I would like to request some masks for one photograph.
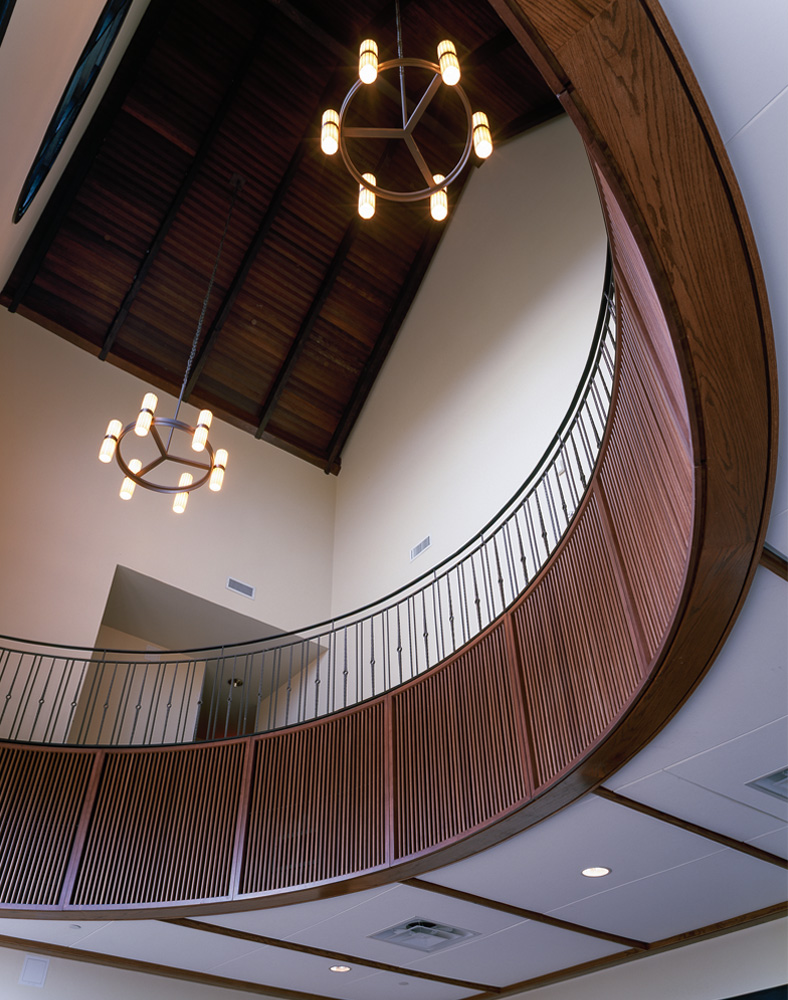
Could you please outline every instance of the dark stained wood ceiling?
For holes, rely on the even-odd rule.
[[[364,223],[356,216],[356,186],[337,156],[327,159],[319,149],[320,114],[327,106],[338,109],[356,74],[358,43],[369,35],[377,38],[382,59],[396,57],[394,3],[375,0],[324,3],[314,0],[154,0],[95,116],[2,293],[2,302],[92,352],[177,396],[233,195],[234,207],[185,398],[328,471],[339,472],[343,447],[446,227],[429,219],[426,203],[396,204],[379,200],[375,219]],[[473,108],[487,111],[498,144],[560,112],[557,101],[491,8],[480,0],[402,0],[404,55],[435,61],[436,44],[446,36],[458,46],[465,88]],[[466,138],[456,98],[434,101],[417,137],[431,169],[448,174]],[[375,171],[384,187],[422,188],[403,143],[377,140],[353,148],[359,169]],[[388,73],[357,101],[358,122],[384,124],[399,111],[395,77]],[[476,160],[449,191],[450,212]],[[424,81],[415,78],[415,97]]]

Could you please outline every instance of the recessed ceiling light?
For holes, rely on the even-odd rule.
[[[609,868],[600,866],[592,866],[582,870],[581,874],[586,877],[591,878],[596,878],[608,875],[612,871]]]
[[[346,973],[351,971],[351,967],[344,965],[335,965],[330,967],[330,971],[334,973]]]

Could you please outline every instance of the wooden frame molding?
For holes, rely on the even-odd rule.
[[[83,749],[0,745],[8,786],[0,785],[0,804],[9,818],[0,863],[3,914],[111,918],[141,913],[178,917],[294,902],[414,878],[431,868],[467,857],[543,819],[598,786],[649,741],[684,702],[713,662],[743,603],[762,554],[776,467],[776,370],[765,288],[749,226],[724,148],[681,51],[655,0],[491,0],[552,86],[586,142],[608,225],[617,285],[619,343],[616,391],[595,482],[560,547],[522,598],[470,645],[404,687],[342,713],[292,729],[225,743],[167,748],[108,749],[93,771],[82,763],[79,801],[67,800],[63,775]],[[47,857],[46,895],[37,895],[39,859],[17,817],[46,822],[60,850]],[[339,780],[351,791],[344,797],[325,794]]]

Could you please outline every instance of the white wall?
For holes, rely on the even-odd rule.
[[[459,206],[452,208],[452,222],[345,450],[337,490],[333,600],[334,614],[348,611],[419,575],[473,536],[523,482],[553,436],[574,393],[590,347],[602,290],[606,241],[597,195],[582,145],[568,119],[548,123],[500,149],[471,177]],[[409,550],[429,533],[433,546],[411,564]]]
[[[50,958],[44,986],[39,988],[18,984],[27,953],[35,957],[33,953],[0,948],[0,994],[4,1000],[119,1000],[141,1000],[148,997],[157,1000],[239,1000],[244,997],[260,996],[258,992],[253,993],[209,986],[135,972],[121,970],[57,958]]]
[[[211,441],[230,450],[223,492],[215,494],[204,488],[192,494],[185,514],[173,515],[169,498],[139,488],[129,503],[117,498],[122,476],[115,463],[103,465],[96,456],[109,419],[133,420],[146,388],[144,383],[4,309],[0,313],[0,424],[3,428],[3,488],[0,495],[0,633],[63,643],[93,644],[116,567],[119,563],[203,598],[281,628],[296,628],[329,614],[335,478],[231,426],[214,421]],[[228,575],[258,588],[254,602],[225,589]],[[160,393],[159,413],[172,416],[175,400]],[[181,413],[190,421],[196,412],[189,406]]]

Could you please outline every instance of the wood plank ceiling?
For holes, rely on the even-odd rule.
[[[396,56],[394,5],[390,0],[321,3],[317,0],[153,0],[104,99],[2,293],[1,303],[164,390],[178,394],[235,186],[238,192],[186,396],[187,400],[333,473],[340,471],[342,449],[446,228],[429,220],[426,205],[379,202],[375,220],[361,223],[355,210],[356,186],[337,156],[328,160],[318,148],[321,110],[338,106],[355,78],[358,43],[369,35],[378,39],[382,59]],[[477,0],[402,0],[404,55],[434,60],[437,43],[446,36],[457,44],[471,106],[487,111],[498,144],[560,112],[557,101],[491,8]],[[432,170],[448,173],[465,142],[459,100],[435,100],[416,137]],[[422,187],[403,143],[377,140],[352,150],[360,170],[374,170],[386,187]],[[400,113],[395,79],[389,72],[358,103],[358,121],[379,126]],[[450,213],[471,168],[450,188]],[[425,79],[409,78],[417,97]]]

